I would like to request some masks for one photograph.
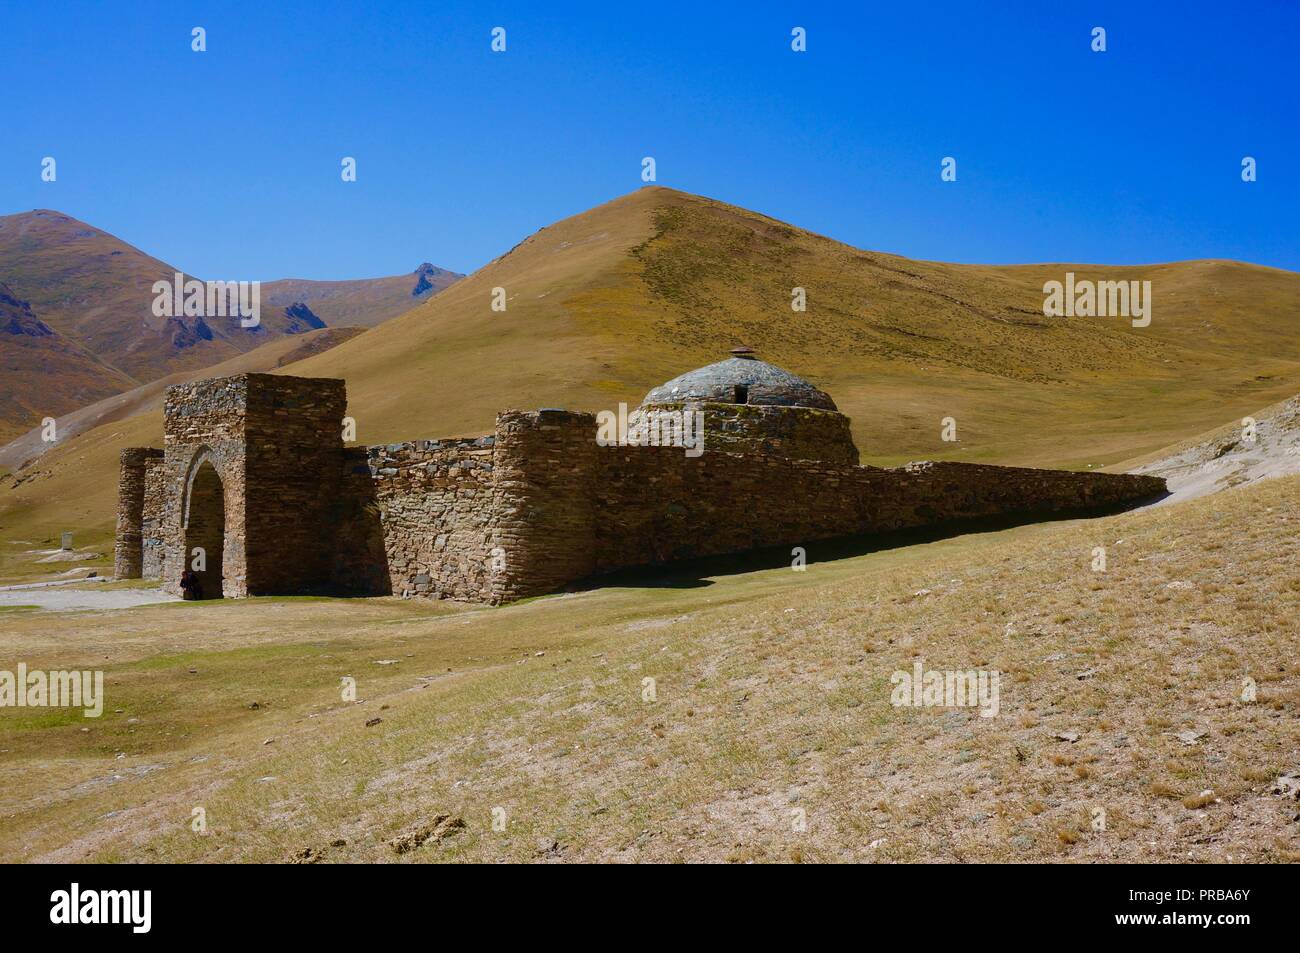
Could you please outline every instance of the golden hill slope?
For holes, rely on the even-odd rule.
[[[739,341],[830,392],[852,423],[864,462],[887,464],[925,458],[1073,467],[1106,464],[1148,453],[1300,391],[1300,274],[1233,262],[1199,261],[1123,268],[1082,265],[970,266],[917,261],[857,249],[724,203],[657,187],[643,189],[544,229],[418,308],[287,370],[295,375],[344,377],[360,443],[488,432],[501,408],[551,406],[593,410],[639,401],[647,390],[685,370],[716,360]],[[153,416],[101,427],[48,454],[16,490],[0,490],[0,533],[28,536],[74,527],[107,534],[111,527],[117,448],[160,440],[160,422]],[[1123,318],[1044,318],[1043,282],[1062,279],[1068,269],[1085,279],[1151,279],[1154,308],[1151,326],[1135,329]],[[791,311],[791,287],[806,288],[808,311]],[[959,442],[941,441],[941,420],[957,420]],[[490,310],[495,287],[506,289],[507,311]]]

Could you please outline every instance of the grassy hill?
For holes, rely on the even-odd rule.
[[[0,861],[862,861],[1271,862],[1300,860],[1295,801],[1270,793],[1300,751],[1300,582],[1297,577],[1300,477],[1293,476],[1186,503],[1097,520],[1031,525],[828,560],[812,546],[807,570],[709,566],[496,609],[386,599],[249,599],[54,616],[15,608],[5,615],[6,647],[36,670],[104,670],[107,699],[99,720],[69,709],[0,709]],[[927,670],[995,669],[1002,677],[997,715],[986,718],[969,709],[892,707],[890,676],[921,661]],[[424,845],[399,853],[391,841],[429,831]],[[1093,546],[1108,547],[1108,571],[1092,572]],[[206,809],[207,834],[191,830],[194,807]],[[342,700],[342,677],[355,678],[358,702]],[[1254,702],[1241,701],[1245,677],[1258,687]],[[643,678],[655,679],[655,700],[644,700]]]
[[[852,421],[863,462],[890,465],[914,459],[944,459],[1060,467],[1100,466],[1146,454],[1300,392],[1300,274],[1227,261],[1198,261],[1121,268],[1085,265],[968,266],[926,262],[860,250],[755,213],[697,196],[656,187],[642,189],[542,230],[422,305],[317,356],[292,364],[293,375],[344,377],[360,443],[489,432],[501,408],[553,406],[593,410],[637,403],[651,387],[691,368],[718,360],[739,341],[828,391]],[[0,538],[47,539],[66,528],[98,541],[111,536],[118,448],[160,441],[161,422],[155,412],[88,431],[0,484]],[[1123,318],[1046,318],[1042,313],[1044,281],[1062,280],[1067,269],[1086,279],[1150,279],[1154,304],[1151,326],[1135,329]],[[942,418],[956,418],[958,443],[940,440]],[[806,288],[807,312],[791,311],[791,288]],[[505,288],[507,311],[490,309],[496,287]]]
[[[295,374],[345,377],[362,441],[486,432],[501,408],[547,406],[598,409],[639,401],[650,388],[685,370],[719,359],[739,342],[829,391],[852,421],[864,462],[887,463],[934,457],[1080,467],[1135,457],[1300,390],[1300,274],[1232,262],[1203,261],[1125,268],[1080,265],[968,266],[916,261],[857,249],[721,202],[660,188],[647,188],[542,230],[420,308],[294,369]],[[1150,279],[1154,300],[1153,324],[1142,330],[1119,318],[1047,318],[1042,314],[1043,284],[1069,271],[1101,279]],[[959,443],[940,441],[941,420],[957,418]],[[509,302],[504,314],[490,309],[493,287],[504,287]],[[807,312],[791,311],[791,288],[806,288]]]

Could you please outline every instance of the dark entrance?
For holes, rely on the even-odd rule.
[[[225,522],[223,483],[211,461],[205,459],[199,466],[192,479],[186,508],[185,541],[185,568],[194,570],[202,589],[202,599],[222,598],[222,568]]]

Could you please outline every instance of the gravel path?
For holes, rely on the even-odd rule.
[[[8,606],[35,606],[46,611],[65,611],[95,609],[116,609],[156,603],[180,601],[178,597],[165,592],[161,588],[139,589],[103,590],[71,588],[67,583],[51,582],[0,587],[0,608]]]

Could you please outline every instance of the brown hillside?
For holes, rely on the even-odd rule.
[[[97,360],[93,355],[49,326],[34,313],[28,302],[21,300],[8,285],[0,282],[0,407],[0,441],[13,438],[26,429],[22,423],[38,424],[43,417],[57,414],[60,408],[88,404],[132,385],[130,378]]]
[[[39,210],[0,217],[0,277],[68,347],[42,365],[32,360],[32,341],[0,334],[0,360],[6,368],[36,367],[44,372],[44,385],[38,393],[27,393],[21,372],[0,376],[0,433],[8,436],[34,425],[42,416],[60,416],[109,395],[172,374],[200,370],[252,350],[277,337],[302,333],[323,326],[373,326],[425,300],[458,276],[427,265],[409,275],[341,282],[279,281],[262,284],[261,325],[243,329],[237,317],[169,317],[153,315],[155,281],[173,282],[177,269],[92,226],[57,211]],[[69,349],[81,351],[81,361],[71,358]]]

